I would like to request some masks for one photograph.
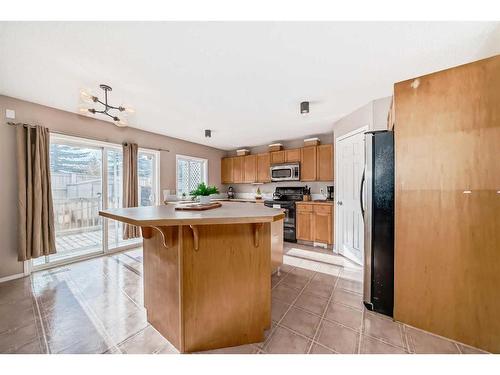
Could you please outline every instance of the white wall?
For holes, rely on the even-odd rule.
[[[387,129],[387,117],[391,101],[391,97],[386,97],[374,100],[361,107],[350,114],[337,121],[333,125],[334,138],[336,139],[348,133],[367,125],[369,130],[380,130]]]

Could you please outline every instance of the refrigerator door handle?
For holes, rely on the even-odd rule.
[[[362,179],[361,178],[360,189],[360,197],[359,195],[360,202],[360,206],[363,219],[364,219],[365,215],[365,213],[363,201],[363,189],[365,181],[365,170],[363,170]]]

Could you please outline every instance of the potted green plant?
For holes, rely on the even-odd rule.
[[[190,192],[190,194],[194,197],[199,197],[199,200],[201,204],[209,204],[210,202],[210,195],[216,194],[220,193],[219,192],[216,186],[208,186],[204,183],[200,183],[196,189]]]

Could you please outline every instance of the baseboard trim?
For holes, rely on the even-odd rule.
[[[26,276],[24,272],[22,273],[14,274],[12,275],[0,278],[0,283],[6,282],[9,281],[16,279],[22,278]]]

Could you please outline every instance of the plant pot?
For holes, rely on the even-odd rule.
[[[210,204],[210,198],[211,200],[210,196],[199,196],[199,203],[202,204]]]

